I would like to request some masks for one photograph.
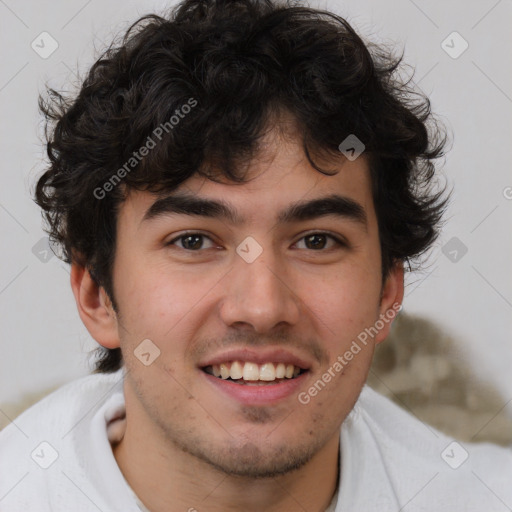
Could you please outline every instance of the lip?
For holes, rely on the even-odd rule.
[[[218,354],[202,361],[198,365],[199,369],[208,366],[235,361],[256,363],[260,365],[270,362],[275,363],[291,364],[305,370],[310,370],[312,364],[305,359],[282,348],[264,349],[254,350],[246,348],[232,349]]]
[[[251,385],[238,384],[232,381],[219,378],[199,370],[203,378],[217,389],[243,405],[274,405],[283,400],[292,396],[296,396],[305,379],[307,378],[309,372],[305,372],[292,379],[286,379],[275,384]]]

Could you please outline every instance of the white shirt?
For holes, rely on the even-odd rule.
[[[354,408],[343,424],[341,432],[340,484],[333,504],[335,512],[445,512],[509,512],[512,508],[512,450],[485,443],[480,445],[459,443],[421,422],[365,385]],[[0,512],[140,512],[136,498],[124,478],[113,455],[109,439],[109,423],[124,412],[124,399],[122,389],[123,371],[112,374],[91,375],[64,386],[30,408],[0,433]]]

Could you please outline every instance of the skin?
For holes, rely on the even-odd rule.
[[[311,366],[298,391],[307,391],[365,329],[403,299],[403,267],[396,264],[383,285],[377,220],[372,200],[368,166],[364,156],[350,162],[342,156],[329,164],[340,172],[328,177],[313,169],[305,157],[298,134],[288,127],[288,136],[274,129],[262,140],[261,151],[248,168],[252,180],[243,184],[217,183],[195,175],[177,189],[202,197],[226,201],[246,219],[239,225],[223,220],[174,213],[143,222],[141,218],[157,197],[149,192],[130,192],[118,215],[118,234],[113,272],[114,294],[118,308],[115,312],[106,293],[93,282],[87,270],[73,263],[71,280],[80,315],[92,336],[105,348],[121,347],[127,371],[125,387],[127,417],[125,437],[112,450],[120,468],[139,498],[152,511],[260,511],[323,511],[330,502],[339,478],[337,470],[340,428],[357,399],[368,374],[375,346],[388,336],[391,321],[306,405],[299,402],[297,392],[271,405],[246,405],[221,392],[205,378],[197,363],[231,347],[283,347],[306,359]],[[322,197],[335,193],[351,198],[365,208],[367,226],[351,219],[329,216],[287,224],[276,223],[277,213],[295,201]],[[150,366],[143,365],[133,353],[142,340],[149,338],[162,351]],[[250,265],[236,253],[236,247],[249,235],[264,249],[261,255]],[[183,238],[167,246],[187,229],[207,235],[200,250],[183,249]],[[305,235],[326,231],[347,241],[349,246],[339,246],[330,238],[320,238],[326,248],[314,249],[306,243]]]

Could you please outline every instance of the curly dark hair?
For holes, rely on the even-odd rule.
[[[291,114],[299,127],[306,156],[317,172],[330,173],[316,164],[322,156],[340,156],[339,143],[352,133],[365,144],[365,154],[369,163],[381,245],[383,280],[397,260],[408,264],[426,251],[436,238],[447,201],[443,190],[436,192],[432,186],[435,173],[434,159],[442,155],[446,139],[444,131],[432,116],[429,100],[410,85],[400,72],[402,58],[375,44],[363,42],[346,20],[332,13],[272,0],[185,0],[165,16],[147,15],[132,25],[117,46],[113,43],[92,66],[75,97],[65,97],[51,88],[38,102],[46,118],[46,135],[49,166],[36,185],[35,200],[43,211],[51,241],[66,262],[76,262],[88,268],[96,282],[104,288],[116,309],[112,278],[117,212],[129,189],[170,192],[197,172],[216,180],[219,173],[233,182],[244,182],[244,168],[256,154],[258,142],[271,120],[278,121],[280,112]],[[95,371],[108,372],[117,370],[122,364],[121,349],[107,350],[100,346]],[[151,151],[142,151],[150,140],[155,144]]]

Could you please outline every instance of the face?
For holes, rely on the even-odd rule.
[[[391,307],[401,285],[401,273],[393,271],[383,287],[378,230],[366,160],[361,157],[352,162],[341,157],[329,167],[339,170],[333,177],[324,175],[311,168],[297,139],[283,139],[274,134],[249,169],[250,181],[242,184],[218,183],[196,175],[165,197],[143,192],[131,192],[119,211],[113,282],[118,311],[118,333],[127,372],[125,390],[128,414],[144,429],[173,447],[226,473],[257,477],[274,476],[301,466],[338,438],[340,426],[356,401],[367,376],[375,344],[385,337],[387,326],[355,349],[353,343]],[[193,206],[192,199],[211,202]]]

